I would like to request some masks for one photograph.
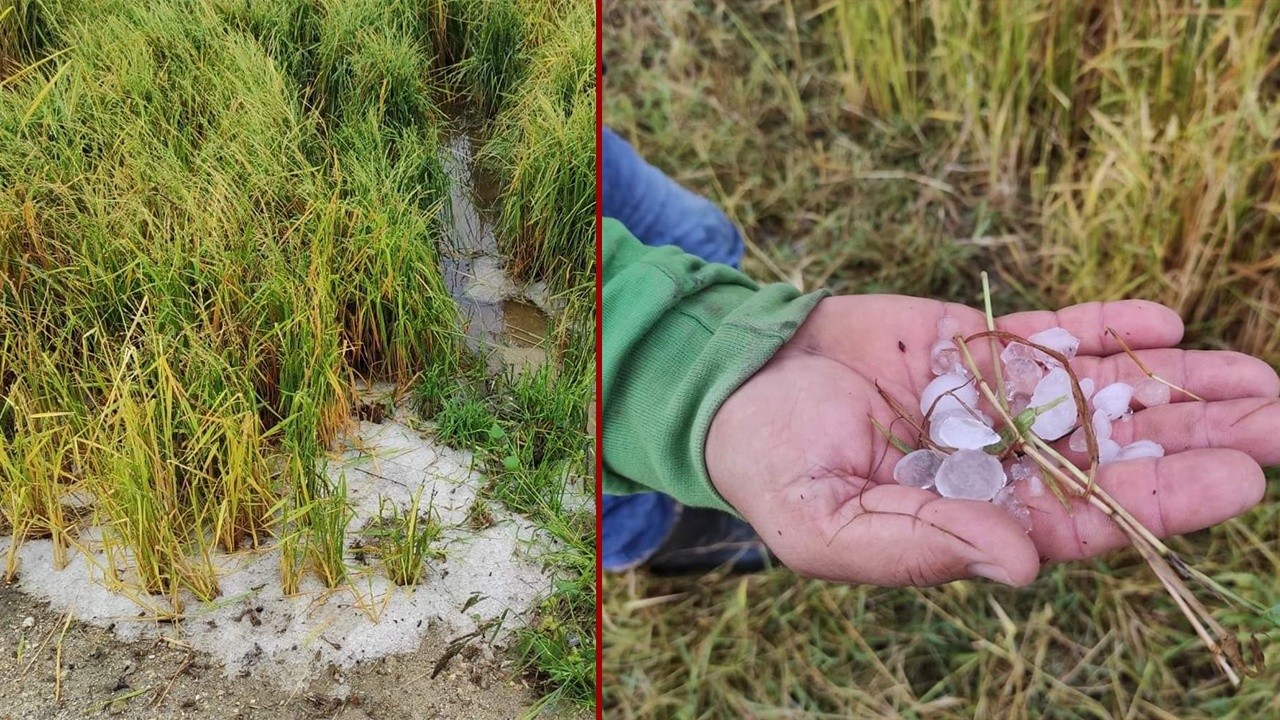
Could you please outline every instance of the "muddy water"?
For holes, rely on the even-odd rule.
[[[504,273],[489,211],[496,203],[496,184],[475,169],[473,139],[464,133],[449,137],[441,151],[441,161],[450,178],[450,218],[452,229],[449,246],[444,249],[442,261],[446,286],[457,304],[472,349],[488,356],[491,370],[497,372],[508,367],[521,371],[541,366],[546,360],[546,341],[549,325],[546,313],[529,300],[530,291],[517,285]]]

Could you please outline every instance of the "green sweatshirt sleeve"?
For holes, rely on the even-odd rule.
[[[784,283],[760,286],[730,267],[703,261],[672,246],[650,247],[642,245],[617,220],[603,220],[603,352],[602,356],[604,491],[615,495],[658,490],[687,505],[734,511],[713,488],[705,463],[705,443],[712,419],[724,401],[787,342],[826,292],[802,293]]]

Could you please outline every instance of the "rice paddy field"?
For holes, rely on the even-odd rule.
[[[746,270],[757,278],[846,293],[897,292],[979,304],[981,270],[992,273],[997,312],[1130,297],[1160,300],[1184,316],[1191,347],[1237,349],[1280,366],[1280,212],[1276,149],[1280,134],[1280,3],[1253,1],[841,0],[680,1],[607,5],[604,18],[605,120],[653,163],[718,203],[746,231]],[[604,579],[604,712],[618,718],[1259,718],[1280,716],[1280,633],[1261,619],[1226,612],[1219,618],[1257,636],[1267,669],[1233,690],[1139,555],[1127,550],[1093,561],[1050,567],[1025,590],[968,581],[927,589],[883,589],[804,580],[781,568],[752,576],[661,579],[638,572]],[[1264,608],[1280,603],[1280,478],[1273,468],[1266,500],[1243,517],[1174,542],[1181,555]]]
[[[449,581],[443,533],[484,530],[505,517],[533,528],[519,551],[547,573],[532,610],[507,620],[510,679],[530,688],[530,707],[576,711],[594,705],[594,523],[586,420],[593,381],[595,10],[590,4],[534,0],[0,0],[0,538],[0,577],[13,582],[38,569],[21,559],[24,546],[46,542],[54,568],[96,557],[101,581],[140,602],[163,625],[225,601],[221,569],[227,556],[271,551],[278,560],[269,580],[288,594],[315,583],[356,598],[371,573],[419,595]],[[335,455],[386,416],[461,459],[477,485],[465,519],[446,528],[421,492],[378,508],[378,526],[355,527],[347,482],[326,471]],[[377,530],[372,562],[358,563],[352,536]]]

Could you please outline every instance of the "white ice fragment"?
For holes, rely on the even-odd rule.
[[[1068,442],[1069,449],[1075,452],[1082,453],[1087,451],[1087,438],[1083,425],[1072,432]]]
[[[936,377],[952,373],[963,375],[967,374],[960,356],[960,351],[953,341],[946,339],[939,339],[933,345],[930,351],[931,371]]]
[[[997,492],[992,501],[995,504],[1005,509],[1026,532],[1030,532],[1031,526],[1030,510],[1016,495],[1011,485],[1006,485]]]
[[[1117,382],[1098,390],[1092,401],[1095,409],[1103,411],[1110,420],[1116,420],[1130,413],[1130,402],[1133,392],[1133,387],[1125,383]]]
[[[1025,457],[1021,457],[1011,463],[1009,469],[1009,476],[1014,482],[1028,479],[1034,474],[1036,469],[1033,461]]]
[[[1033,360],[1021,357],[1012,359],[1003,365],[1003,372],[1008,396],[1020,393],[1029,395],[1033,392],[1039,381],[1043,378],[1044,372],[1040,365]]]
[[[944,459],[935,478],[935,489],[944,497],[960,499],[989,501],[1007,481],[1003,468],[996,457],[978,450],[960,450]]]
[[[938,319],[937,325],[938,339],[952,340],[959,331],[959,323],[955,318],[949,315],[945,315]]]
[[[928,415],[936,399],[938,404],[933,409],[934,414],[951,410],[962,410],[966,407],[976,407],[978,396],[978,390],[967,377],[956,373],[949,373],[936,378],[927,385],[921,393],[920,408],[922,414]]]
[[[944,427],[948,426],[948,420],[955,418],[965,418],[973,420],[989,428],[993,425],[993,421],[988,415],[977,410],[951,408],[940,412],[936,412],[930,417],[929,438],[936,445],[947,447],[951,447],[944,439],[942,432]]]
[[[1164,450],[1162,446],[1150,440],[1137,440],[1121,449],[1116,459],[1121,461],[1145,458],[1159,458],[1164,456]]]
[[[1133,390],[1132,400],[1147,408],[1168,404],[1171,398],[1171,391],[1169,386],[1152,378],[1146,378],[1135,384]]]
[[[1020,415],[1026,410],[1029,405],[1030,399],[1030,394],[1016,393],[1010,399],[1010,413],[1015,418]]]
[[[1060,367],[1055,367],[1038,383],[1028,405],[1033,408],[1044,408],[1056,402],[1058,403],[1040,413],[1031,428],[1034,433],[1046,440],[1055,440],[1067,434],[1075,426],[1077,419],[1077,410],[1071,394],[1071,382],[1067,371]]]
[[[1023,359],[1034,360],[1031,348],[1021,343],[1014,342],[1005,347],[1000,354],[1000,359],[1003,365],[1007,365],[1017,359]]]
[[[1102,410],[1095,410],[1092,416],[1091,424],[1096,438],[1099,443],[1104,440],[1110,440],[1112,432],[1112,422]],[[1087,448],[1087,442],[1083,425],[1072,434],[1069,443],[1070,449],[1076,452],[1085,452]]]
[[[930,449],[920,449],[907,454],[894,466],[893,475],[895,481],[902,485],[924,489],[932,487],[936,473],[943,459],[942,455]]]
[[[1099,440],[1108,439],[1112,438],[1113,424],[1110,418],[1103,411],[1095,410],[1092,416],[1092,424],[1094,432]]]
[[[1033,497],[1038,497],[1043,495],[1045,489],[1043,480],[1040,475],[1036,474],[1030,477],[1027,481],[1028,485],[1028,494]]]
[[[1028,341],[1055,351],[1066,357],[1068,360],[1074,357],[1080,343],[1079,339],[1063,328],[1055,327],[1035,334],[1029,337]],[[1034,350],[1035,359],[1049,366],[1056,366],[1061,365],[1055,358],[1039,350]]]
[[[1116,460],[1121,451],[1121,447],[1116,441],[1109,439],[1099,441],[1099,464],[1109,463]]]
[[[967,413],[950,414],[941,422],[937,435],[942,446],[960,449],[980,449],[1000,441],[1000,436],[980,419]]]
[[[1079,380],[1079,383],[1082,394],[1086,400],[1090,399],[1093,395],[1096,388],[1095,381],[1091,378],[1086,377]]]

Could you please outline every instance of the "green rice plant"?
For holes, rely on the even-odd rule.
[[[342,173],[341,233],[346,236],[335,248],[336,273],[359,281],[338,283],[338,306],[345,308],[345,338],[349,349],[347,362],[360,371],[392,375],[437,362],[456,367],[462,339],[455,328],[456,308],[444,285],[437,247],[443,235],[444,200],[447,196],[447,178],[439,162],[439,138],[429,126],[404,133],[388,130],[372,114],[342,123],[334,139],[339,151],[337,171]]]
[[[315,56],[313,105],[329,118],[339,120],[354,112],[357,116],[374,109],[391,124],[407,124],[436,112],[425,82],[433,62],[433,50],[420,25],[428,10],[418,4],[396,0],[322,0],[320,21]]]
[[[524,78],[526,58],[525,47],[526,20],[516,0],[485,0],[466,4],[466,19],[465,55],[458,64],[458,72],[484,114],[489,115],[501,108],[508,93]]]
[[[434,507],[434,497],[430,498],[424,510],[421,503],[425,486],[419,488],[411,497],[407,508],[402,511],[386,507],[380,498],[379,505],[379,523],[374,540],[388,578],[397,585],[405,586],[418,584],[423,576],[426,561],[430,559],[442,559],[445,553],[436,546],[444,532]]]
[[[0,432],[0,514],[8,533],[17,539],[51,537],[54,542],[56,566],[64,565],[70,519],[62,497],[72,486],[74,479],[71,475],[74,463],[67,424],[57,413],[26,413],[27,395],[20,381],[8,390],[3,400],[7,408],[21,420],[11,432]],[[8,546],[4,575],[7,580],[12,580],[17,570],[17,541]]]
[[[345,582],[349,576],[346,561],[346,532],[354,513],[347,500],[347,488],[345,476],[327,487],[322,495],[312,500],[304,509],[307,529],[306,543],[309,566],[321,579],[327,587],[334,588]]]
[[[46,46],[48,33],[47,22],[48,11],[40,0],[2,0],[0,4],[0,80],[14,73],[24,66],[39,59]]]
[[[217,2],[218,10],[231,26],[238,28],[257,39],[268,56],[280,67],[284,74],[292,78],[304,95],[315,83],[316,63],[315,55],[319,36],[322,10],[316,0],[222,0]]]
[[[577,282],[565,282],[566,273],[590,273],[594,255],[583,238],[593,233],[595,174],[595,143],[594,52],[589,29],[594,17],[590,7],[585,4],[565,11],[563,33],[535,48],[526,81],[506,104],[496,123],[497,130],[482,151],[486,162],[497,168],[506,185],[498,220],[499,244],[509,271],[519,278],[544,278],[558,282],[558,289]]]

